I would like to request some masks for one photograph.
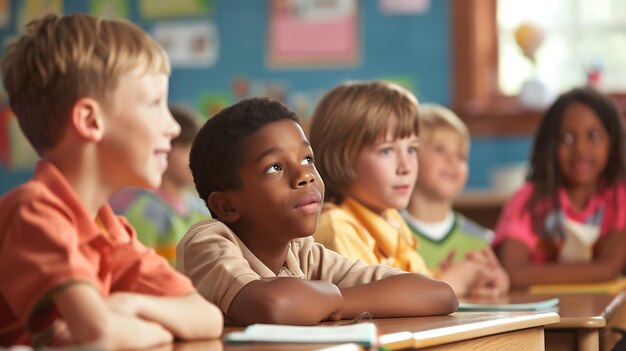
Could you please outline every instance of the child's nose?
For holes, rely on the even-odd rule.
[[[311,172],[307,170],[308,171],[301,172],[301,174],[296,178],[295,183],[295,187],[302,187],[306,186],[311,183],[315,182],[315,175]]]
[[[414,167],[412,161],[415,156],[407,153],[400,153],[398,157],[398,168],[397,166],[398,173],[403,174],[407,174],[411,172]]]
[[[166,134],[172,139],[176,138],[181,132],[181,128],[180,124],[176,121],[171,113],[168,108],[167,113],[167,125]]]

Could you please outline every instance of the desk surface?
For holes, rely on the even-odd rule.
[[[492,300],[470,299],[467,302],[482,303],[522,303],[548,299],[556,297],[559,298],[558,313],[560,316],[560,322],[546,327],[555,329],[562,328],[602,328],[606,326],[607,320],[611,319],[618,309],[626,300],[626,292],[621,292],[615,295],[599,294],[530,294],[522,292],[515,292],[504,298]]]
[[[371,320],[377,325],[381,334],[381,339],[389,343],[394,342],[396,346],[407,345],[403,347],[426,347],[446,344],[493,335],[517,331],[532,328],[541,328],[545,325],[559,322],[559,316],[553,312],[458,312],[451,315],[427,317],[377,319]],[[208,351],[247,350],[314,350],[330,346],[322,344],[288,344],[266,343],[224,344],[220,341],[209,341],[178,343],[159,350],[194,351],[206,350]],[[334,345],[333,350],[361,350],[359,346],[352,344]],[[226,327],[225,333],[243,329],[236,327]],[[324,323],[329,325],[346,323],[346,321]]]

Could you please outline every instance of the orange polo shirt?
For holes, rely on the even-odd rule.
[[[80,282],[89,284],[98,290],[104,298],[117,291],[123,291],[162,296],[180,296],[194,291],[190,281],[170,267],[168,262],[143,246],[136,238],[136,233],[123,217],[117,217],[108,205],[104,205],[97,215],[107,235],[103,235],[103,231],[86,211],[72,188],[58,169],[51,162],[41,161],[37,164],[34,178],[0,198],[0,346],[29,343],[33,334],[42,331],[59,316],[52,302],[52,293],[69,284]]]

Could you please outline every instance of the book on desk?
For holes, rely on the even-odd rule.
[[[370,322],[363,322],[348,325],[326,326],[299,326],[285,325],[263,324],[254,324],[247,327],[242,331],[228,333],[225,338],[225,342],[230,343],[260,342],[283,343],[356,343],[368,347],[377,345],[378,341],[378,335],[376,325]]]
[[[508,302],[504,303],[495,301],[496,302],[488,302],[480,303],[461,301],[459,307],[459,311],[554,311],[558,309],[559,299],[557,298],[551,298],[549,299],[533,301],[512,303]]]

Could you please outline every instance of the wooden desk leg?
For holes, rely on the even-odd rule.
[[[579,351],[599,351],[599,330],[595,328],[589,329],[577,329],[577,342]]]

